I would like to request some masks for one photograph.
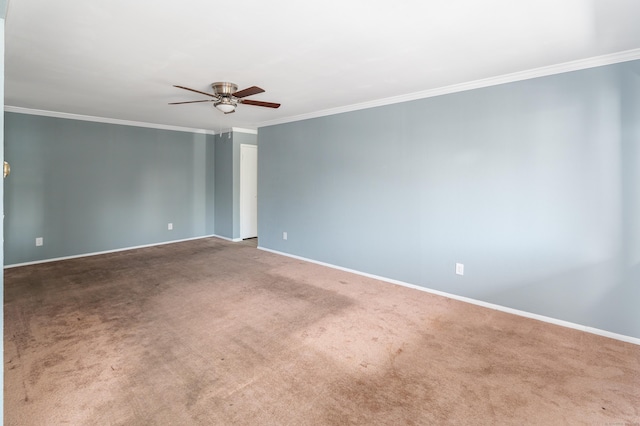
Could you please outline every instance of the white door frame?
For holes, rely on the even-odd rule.
[[[257,161],[258,149],[257,145],[245,144],[240,144],[240,238],[243,239],[257,237]],[[254,152],[256,156],[250,158]],[[252,200],[245,197],[252,197]]]

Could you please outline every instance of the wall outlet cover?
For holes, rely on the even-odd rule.
[[[458,275],[464,275],[464,264],[458,263],[456,263],[455,272]]]
[[[167,229],[169,230],[173,230],[173,225],[172,223],[168,223]]]
[[[35,245],[38,246],[43,246],[43,237],[37,237],[35,240]]]
[[[288,239],[288,235],[286,231],[284,232],[283,232],[282,236],[283,240],[287,240]]]

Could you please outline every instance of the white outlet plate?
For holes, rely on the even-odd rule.
[[[172,223],[168,223],[167,229],[169,230],[173,230],[173,225]]]
[[[288,239],[288,235],[286,231],[284,232],[283,232],[282,236],[283,240],[287,240]]]
[[[37,237],[35,240],[35,245],[38,246],[43,246],[43,237]]]
[[[455,272],[458,275],[464,275],[464,264],[458,263],[456,263]]]

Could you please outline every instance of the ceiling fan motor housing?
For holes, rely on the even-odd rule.
[[[238,86],[235,84],[227,82],[216,82],[211,85],[213,90],[215,94],[222,96],[230,96],[238,90]]]

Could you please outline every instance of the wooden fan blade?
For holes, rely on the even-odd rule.
[[[178,102],[174,102],[168,104],[170,105],[185,104],[192,103],[209,102],[213,102],[216,100],[214,99],[210,100],[204,100],[192,101]]]
[[[179,88],[201,94],[213,97],[218,97],[215,95],[210,93],[204,92],[194,89],[182,86],[176,85],[174,85],[174,87]]]
[[[265,107],[272,108],[278,108],[282,105],[278,103],[265,102],[261,101],[249,100],[239,100],[238,102],[243,104],[250,105]]]
[[[253,86],[246,89],[241,90],[234,93],[231,95],[237,98],[242,98],[265,92],[265,90],[261,88],[256,86]]]

